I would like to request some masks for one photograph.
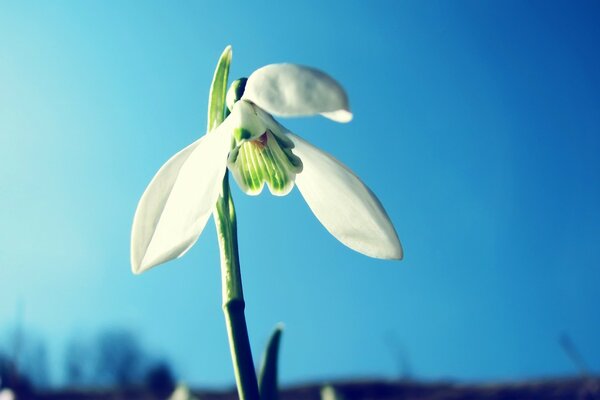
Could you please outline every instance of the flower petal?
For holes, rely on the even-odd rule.
[[[352,118],[352,114],[349,110],[348,98],[342,87],[332,78],[319,70],[308,67],[291,64],[272,64],[261,68],[252,73],[247,81],[244,94],[242,98],[251,101],[269,113],[280,116],[305,116],[319,114],[338,122],[349,122]]]
[[[230,127],[227,120],[216,129],[190,145],[175,155],[164,164],[151,181],[141,198],[134,217],[131,240],[131,261],[133,273],[138,274],[152,267],[183,255],[197,240],[211,214],[217,198],[220,192],[231,142]]]
[[[313,146],[295,135],[288,133],[288,137],[295,143],[294,153],[303,161],[303,171],[296,176],[296,184],[307,203],[317,218],[331,234],[344,244],[354,250],[371,257],[386,259],[401,259],[403,255],[402,247],[390,219],[377,198],[352,172],[333,157]]]
[[[271,194],[278,196],[285,196],[292,190],[296,174],[302,170],[302,164],[299,158],[293,154],[290,147],[286,147],[287,142],[293,147],[292,143],[286,138],[282,141],[273,133],[268,131],[258,139],[244,142],[231,152],[228,161],[228,167],[241,190],[248,195],[257,195],[261,193],[266,182]]]

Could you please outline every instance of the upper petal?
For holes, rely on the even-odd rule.
[[[230,149],[231,137],[227,120],[216,129],[177,153],[162,166],[149,184],[141,198],[134,217],[131,240],[131,264],[134,273],[140,273],[152,267],[183,255],[197,240],[211,214],[220,191],[226,167],[227,155]]]
[[[303,161],[303,171],[296,176],[296,184],[307,203],[317,218],[331,234],[344,244],[354,250],[372,257],[386,259],[401,259],[403,255],[402,247],[390,219],[377,198],[352,172],[333,157],[313,146],[295,135],[288,133],[288,137],[295,143],[294,153]]]
[[[271,114],[282,116],[303,116],[319,114],[338,122],[349,122],[352,118],[352,114],[349,109],[348,98],[342,87],[330,76],[316,69],[293,64],[272,64],[261,68],[252,73],[247,81],[244,94],[242,98],[251,101]]]

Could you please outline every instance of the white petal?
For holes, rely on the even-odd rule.
[[[272,64],[261,68],[252,73],[248,79],[242,98],[251,101],[269,113],[280,116],[304,116],[322,114],[326,117],[339,122],[348,122],[353,118],[349,109],[348,98],[342,87],[332,78],[319,70],[308,67],[291,64]]]
[[[317,218],[331,234],[344,244],[354,250],[372,257],[386,259],[401,259],[403,255],[402,247],[391,221],[377,198],[350,170],[331,156],[296,136],[288,133],[288,137],[294,142],[295,147],[293,151],[303,162],[303,171],[296,176],[296,184],[307,203]]]
[[[243,139],[249,140],[257,138],[263,134],[267,129],[267,127],[257,113],[262,111],[255,105],[246,101],[239,101],[234,104],[232,112],[227,118],[227,123],[231,126],[234,137],[239,141]]]
[[[326,112],[322,113],[322,115],[328,118],[337,122],[346,123],[351,121],[353,117],[352,113],[349,111],[344,109],[340,109],[340,110],[330,112]]]
[[[134,273],[140,273],[152,267],[183,255],[197,240],[211,214],[217,198],[220,192],[231,141],[229,125],[226,120],[222,125],[184,149],[167,161],[156,174],[148,186],[139,203],[134,217],[131,241],[131,264]]]

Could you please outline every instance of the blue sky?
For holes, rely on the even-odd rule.
[[[63,347],[74,336],[88,336],[105,327],[122,326],[137,332],[146,347],[171,359],[181,378],[193,384],[219,386],[233,383],[220,296],[218,250],[212,222],[186,257],[135,277],[129,268],[129,236],[135,206],[147,183],[166,159],[204,133],[209,85],[217,58],[227,44],[233,45],[232,79],[243,76],[268,63],[293,62],[313,66],[331,74],[347,89],[355,119],[349,124],[337,124],[322,118],[280,119],[284,125],[350,166],[379,197],[395,225],[405,250],[405,260],[399,263],[370,259],[343,247],[320,226],[296,190],[285,198],[245,196],[235,187],[248,324],[256,360],[274,324],[285,322],[280,374],[284,383],[354,376],[397,376],[398,350],[406,355],[415,378],[475,380],[508,379],[575,373],[575,368],[558,345],[559,335],[568,333],[595,372],[600,370],[599,328],[600,278],[600,61],[598,50],[600,8],[596,2],[395,2],[291,3],[260,1],[253,4],[193,2],[2,2],[0,10],[0,332],[12,330],[20,306],[24,325],[47,339],[57,383]]]

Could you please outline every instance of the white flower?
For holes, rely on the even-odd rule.
[[[248,194],[260,194],[265,182],[273,194],[285,195],[296,185],[316,217],[333,236],[350,248],[371,257],[387,259],[402,259],[402,249],[393,225],[377,198],[350,170],[328,154],[318,149],[289,131],[272,118],[271,114],[279,116],[305,116],[319,114],[338,122],[349,122],[352,118],[346,94],[339,84],[326,74],[311,68],[289,64],[274,64],[258,69],[246,80],[236,81],[228,93],[227,102],[231,113],[218,127],[176,154],[164,164],[151,181],[141,198],[134,217],[131,242],[131,260],[133,272],[140,273],[152,267],[183,255],[198,239],[210,216],[220,193],[225,172],[228,167],[241,189]]]

